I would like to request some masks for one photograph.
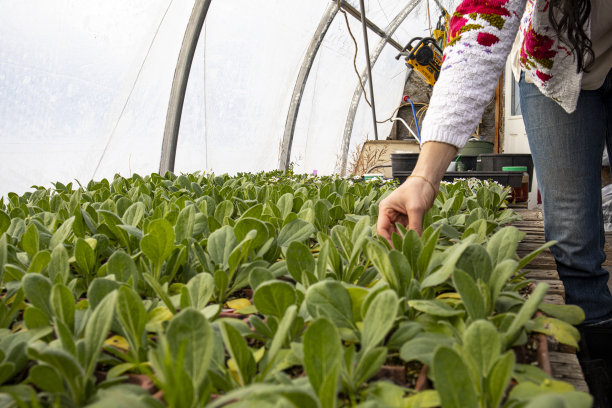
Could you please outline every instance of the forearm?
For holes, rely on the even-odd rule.
[[[457,153],[457,148],[454,146],[446,143],[428,142],[423,145],[416,165],[413,170],[412,174],[424,177],[433,183],[436,188],[436,191],[443,176],[451,161]]]

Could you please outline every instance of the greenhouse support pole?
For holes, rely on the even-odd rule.
[[[303,61],[295,84],[289,109],[279,154],[279,170],[287,170],[290,162],[292,145],[296,122],[307,80],[311,69],[319,49],[330,26],[338,12],[338,7],[333,1],[328,7],[323,16],[307,50]]]
[[[160,174],[164,174],[168,171],[173,172],[174,168],[181,119],[186,90],[190,71],[197,45],[210,4],[212,0],[196,0],[186,29],[179,55],[174,75],[164,132],[159,170]]]
[[[372,70],[369,48],[369,42],[368,37],[366,20],[365,7],[364,0],[360,0],[361,16],[362,27],[366,60],[366,65],[368,76],[365,80],[369,82],[370,98],[371,109],[373,120],[373,124],[375,140],[378,140],[378,132],[376,115],[375,102],[373,83]]]
[[[358,83],[355,89],[347,117],[343,137],[341,148],[342,160],[340,169],[341,174],[345,174],[347,165],[353,127],[358,105],[362,95],[362,91],[361,84]],[[386,36],[391,37],[408,16],[414,9],[421,0],[411,0],[385,29]],[[381,40],[370,57],[371,64],[375,64],[383,49],[387,42],[386,40]],[[367,79],[368,73],[366,69],[362,74],[363,79]]]

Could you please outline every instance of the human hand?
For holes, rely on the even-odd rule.
[[[391,242],[391,237],[393,232],[397,232],[396,224],[398,222],[404,226],[414,230],[421,236],[422,230],[422,223],[424,214],[430,209],[437,195],[437,189],[428,181],[419,177],[410,177],[401,185],[387,197],[380,202],[378,219],[376,232]]]

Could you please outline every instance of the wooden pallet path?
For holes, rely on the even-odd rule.
[[[588,392],[588,387],[584,379],[582,370],[575,353],[571,348],[562,346],[549,339],[549,355],[553,378],[571,383],[578,390]],[[532,279],[537,283],[544,282],[548,284],[550,288],[544,302],[559,304],[565,304],[565,294],[563,285],[559,278],[554,260],[551,254],[548,250],[542,253],[525,268],[526,277]],[[530,210],[518,207],[513,209],[522,216],[523,219],[512,224],[526,233],[525,237],[518,247],[517,252],[521,257],[526,255],[545,243],[543,216],[541,210]],[[610,254],[612,254],[612,248],[606,248]],[[612,262],[612,256],[609,256],[607,262]]]

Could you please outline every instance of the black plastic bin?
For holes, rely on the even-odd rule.
[[[461,156],[457,156],[452,160],[457,162],[457,158],[459,158],[458,162],[461,162],[465,164],[465,170],[468,171],[472,171],[477,170],[477,160],[478,156],[474,155],[459,155]]]
[[[399,172],[411,172],[414,168],[419,157],[419,153],[391,153],[392,177],[396,179],[396,174]]]
[[[492,180],[497,182],[504,186],[516,187],[520,187],[522,183],[523,172],[501,171],[467,171],[463,172],[446,172],[441,180],[445,181],[452,182],[457,178],[476,178],[482,180]],[[412,172],[408,171],[409,172],[400,172],[394,173],[394,177],[402,184]]]
[[[531,191],[533,176],[533,162],[531,154],[507,154],[482,154],[478,156],[481,163],[481,171],[502,171],[502,168],[506,166],[526,166],[529,176],[529,190]]]

